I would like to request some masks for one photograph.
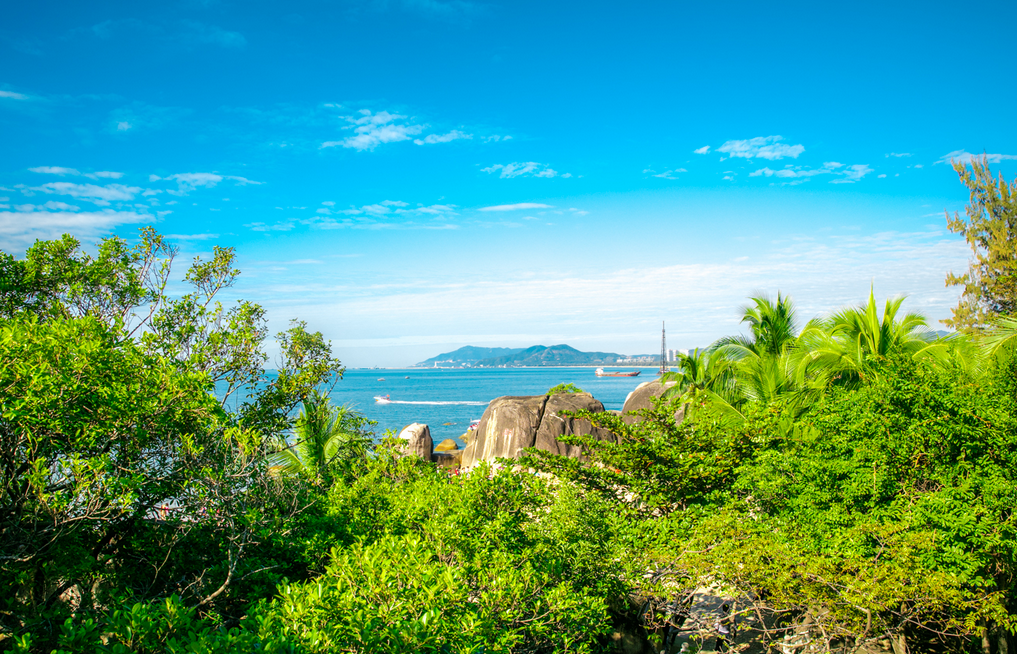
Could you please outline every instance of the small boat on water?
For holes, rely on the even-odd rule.
[[[390,396],[386,394],[381,396],[374,396],[374,400],[379,404],[386,404],[391,403]]]
[[[378,378],[377,381],[381,382],[386,380],[383,376],[382,378]]]
[[[641,371],[637,370],[628,372],[607,372],[602,368],[596,368],[595,375],[599,377],[634,377],[639,375]]]

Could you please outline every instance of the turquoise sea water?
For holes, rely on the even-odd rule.
[[[331,394],[334,403],[350,404],[369,418],[378,422],[374,429],[379,436],[387,429],[399,430],[413,422],[428,424],[435,444],[446,438],[453,438],[462,445],[460,438],[472,419],[479,419],[490,401],[498,397],[510,395],[538,395],[561,383],[571,383],[590,393],[608,409],[621,409],[627,394],[641,383],[656,379],[656,369],[642,368],[639,376],[622,378],[596,377],[592,367],[552,368],[447,369],[418,368],[398,369],[348,369]],[[388,394],[391,399],[391,404],[377,404],[373,397]],[[609,370],[634,370],[619,368]]]

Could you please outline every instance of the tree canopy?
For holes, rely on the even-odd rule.
[[[975,330],[987,327],[995,316],[1011,316],[1017,308],[1017,180],[1007,183],[1000,174],[996,179],[989,169],[987,157],[971,158],[970,164],[954,160],[952,164],[961,181],[971,192],[964,218],[957,212],[951,217],[947,212],[947,223],[950,231],[963,235],[972,250],[972,258],[967,272],[961,275],[949,274],[946,279],[946,286],[961,286],[963,290],[957,307],[953,309],[953,316],[943,322],[958,329]]]

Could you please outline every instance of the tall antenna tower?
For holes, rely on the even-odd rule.
[[[658,375],[662,375],[669,372],[666,344],[666,339],[665,324],[662,320],[662,335],[661,350],[660,367]]]

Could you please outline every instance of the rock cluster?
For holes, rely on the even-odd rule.
[[[489,405],[463,454],[462,466],[467,467],[497,458],[519,458],[525,448],[531,447],[559,454],[575,457],[581,456],[580,448],[559,442],[558,437],[567,434],[591,435],[600,440],[615,440],[615,435],[609,431],[595,427],[589,421],[564,417],[561,412],[585,410],[599,412],[604,411],[603,404],[587,393],[564,393],[562,394],[518,397],[508,396],[495,399]]]
[[[416,423],[407,426],[400,433],[400,438],[406,440],[405,452],[439,464],[444,467],[471,467],[481,462],[502,458],[517,459],[529,447],[575,458],[582,457],[581,447],[563,443],[558,439],[566,434],[591,435],[598,440],[615,440],[616,436],[610,431],[593,426],[588,420],[566,417],[563,413],[581,411],[604,412],[603,404],[588,393],[562,393],[551,395],[527,396],[506,396],[495,399],[487,407],[476,429],[472,431],[466,449],[458,450],[454,440],[447,439],[434,448],[428,425]],[[627,424],[632,424],[642,419],[631,412],[652,407],[652,400],[662,395],[673,383],[665,385],[656,380],[642,383],[627,396],[621,415]],[[680,423],[680,411],[674,416]]]

